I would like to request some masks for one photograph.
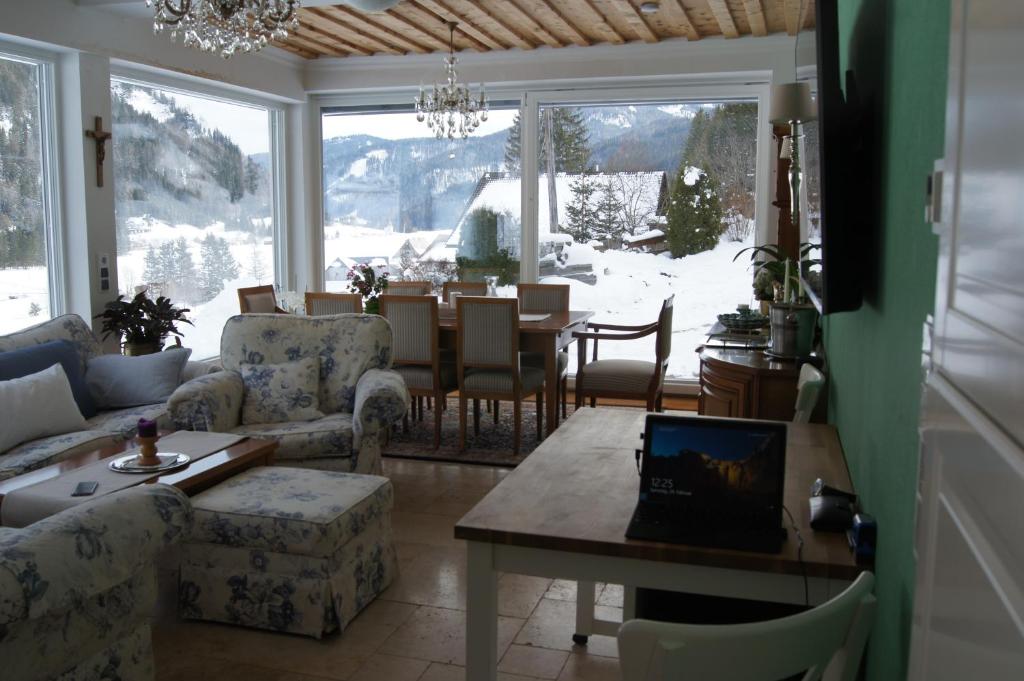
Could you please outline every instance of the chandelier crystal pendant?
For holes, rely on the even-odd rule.
[[[240,51],[247,53],[259,51],[272,40],[284,40],[290,30],[295,31],[299,26],[298,18],[299,0],[146,0],[147,7],[155,7],[154,26],[155,35],[169,29],[171,38],[176,41],[180,34],[184,45],[208,52],[219,52],[225,59]]]
[[[443,85],[434,85],[432,91],[426,93],[421,86],[419,95],[415,100],[415,107],[418,121],[425,121],[437,139],[453,139],[458,135],[464,139],[488,118],[488,104],[482,82],[479,95],[473,96],[468,87],[458,82],[456,68],[457,60],[454,53],[454,32],[457,22],[447,22],[450,32],[449,53],[444,62],[448,82]]]

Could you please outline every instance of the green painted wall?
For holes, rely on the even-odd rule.
[[[832,315],[825,320],[826,349],[830,364],[830,419],[838,428],[856,486],[865,508],[879,520],[880,536],[876,572],[879,609],[868,653],[867,678],[871,681],[903,680],[906,672],[914,583],[913,534],[918,453],[917,430],[921,373],[922,322],[933,307],[937,243],[923,217],[925,182],[934,160],[943,154],[949,0],[839,0],[843,66],[856,72],[860,88],[872,99],[877,132],[872,150],[876,160],[880,196],[875,201],[879,216],[864,227],[869,260],[865,303],[859,311]]]

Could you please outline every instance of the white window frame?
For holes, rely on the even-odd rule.
[[[37,69],[37,90],[39,105],[41,192],[48,286],[49,314],[51,319],[65,313],[67,300],[64,243],[64,230],[61,218],[61,194],[57,108],[58,104],[57,95],[56,54],[24,46],[0,42],[0,58],[34,65]]]
[[[268,149],[270,156],[271,206],[274,272],[275,285],[286,289],[290,280],[289,259],[289,231],[286,227],[287,200],[285,106],[279,102],[203,81],[193,80],[160,72],[136,68],[119,63],[112,63],[110,80],[126,81],[139,86],[154,88],[188,96],[198,96],[229,104],[255,107],[268,110]]]

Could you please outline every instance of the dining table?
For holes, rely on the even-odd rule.
[[[595,315],[594,311],[578,310],[545,314],[543,319],[533,320],[532,317],[539,316],[522,313],[519,324],[520,344],[520,352],[540,352],[544,357],[545,387],[545,432],[550,435],[555,429],[557,423],[559,403],[558,394],[559,382],[557,354],[574,341],[573,332],[585,330],[587,321]],[[456,345],[457,322],[454,312],[447,304],[440,304],[438,320],[441,347],[454,349]]]
[[[557,354],[574,341],[573,332],[586,330],[587,321],[596,313],[586,310],[569,310],[571,311],[540,314],[521,313],[519,327],[521,352],[534,352],[542,354],[544,358],[545,386],[545,417],[547,434],[554,432],[557,423],[559,403],[558,394],[559,382]],[[455,308],[442,301],[439,305],[439,317],[438,321],[441,348],[456,349],[457,322]],[[289,313],[305,315],[304,302],[299,292],[283,291],[277,293],[279,302]]]

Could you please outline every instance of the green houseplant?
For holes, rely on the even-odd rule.
[[[102,320],[101,330],[104,340],[114,334],[123,342],[125,355],[140,355],[158,352],[162,349],[165,340],[169,335],[182,336],[177,327],[178,323],[193,324],[185,315],[190,309],[175,307],[168,297],[159,296],[154,302],[143,291],[130,300],[121,295],[115,300],[107,303],[103,312],[95,317]]]
[[[387,290],[389,281],[387,272],[378,273],[374,266],[367,264],[355,265],[348,273],[347,277],[349,281],[349,291],[362,295],[364,312],[368,314],[379,314],[379,297]]]
[[[750,260],[754,268],[753,286],[755,298],[760,301],[772,302],[775,298],[775,285],[784,286],[787,256],[778,244],[767,244],[759,246],[751,246],[740,250],[734,257],[733,262],[746,252],[751,252]],[[820,259],[810,258],[810,254],[814,249],[819,248],[818,244],[805,242],[800,244],[799,253],[799,267],[792,267],[790,271],[790,282],[791,290],[796,291],[799,287],[800,273],[804,274],[805,280],[809,275],[811,266],[821,263]]]

